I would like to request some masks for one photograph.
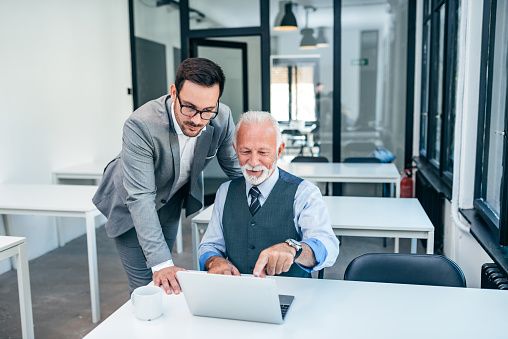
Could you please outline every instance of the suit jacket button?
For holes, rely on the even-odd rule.
[[[167,201],[163,199],[162,198],[161,203],[166,204]]]
[[[254,245],[250,245],[250,249],[255,249],[255,246]]]

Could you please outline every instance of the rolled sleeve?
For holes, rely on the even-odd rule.
[[[328,209],[322,198],[320,191],[316,186],[308,181],[304,180],[300,185],[295,196],[294,209],[295,220],[294,220],[297,231],[301,237],[302,241],[308,245],[313,250],[317,264],[311,269],[302,268],[309,272],[316,271],[326,267],[333,266],[339,253],[339,242],[332,229]]]

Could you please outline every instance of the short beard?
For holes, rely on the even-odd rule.
[[[260,166],[252,167],[248,164],[241,166],[241,170],[243,174],[245,179],[251,184],[255,186],[259,185],[260,184],[269,178],[275,169],[276,168],[277,160],[277,156],[274,160],[271,170],[268,170],[268,168],[264,166]],[[247,170],[254,171],[261,171],[263,172],[259,177],[247,174]]]

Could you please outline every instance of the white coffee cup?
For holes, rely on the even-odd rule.
[[[153,320],[159,318],[162,314],[162,291],[160,287],[152,286],[143,286],[135,289],[131,296],[131,300],[134,307],[134,312],[137,319],[148,321]]]

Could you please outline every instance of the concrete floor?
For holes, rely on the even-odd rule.
[[[29,261],[35,338],[82,338],[97,326],[91,320],[90,297],[86,248],[86,236],[84,235],[41,257]],[[102,227],[97,230],[97,244],[101,313],[101,320],[105,319],[130,299],[127,280],[113,241],[106,236],[105,229]],[[21,331],[16,272],[13,270],[0,275],[0,338],[21,338]],[[343,237],[339,256],[335,265],[325,270],[325,279],[342,279],[344,271],[348,263],[360,254],[372,252],[393,252],[394,239],[387,239],[387,248],[382,247],[383,242],[382,238],[367,238]],[[176,265],[187,268],[192,268],[192,261],[190,219],[185,219],[183,223],[184,252],[173,256]],[[401,239],[400,244],[401,252],[410,252],[410,239]],[[425,253],[424,249],[419,241],[417,253]]]

